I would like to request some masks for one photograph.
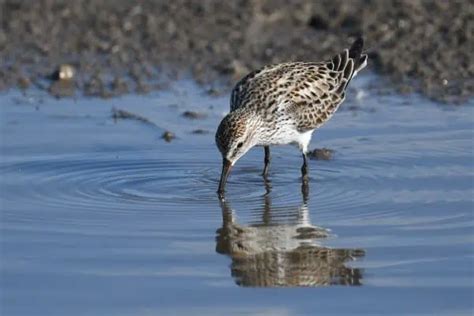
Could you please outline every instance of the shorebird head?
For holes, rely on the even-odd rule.
[[[253,116],[240,111],[236,111],[228,114],[221,122],[217,130],[215,138],[217,146],[223,158],[223,167],[219,186],[218,193],[224,193],[225,185],[231,169],[235,162],[239,159],[250,149],[256,144],[255,135],[257,124],[258,123]]]

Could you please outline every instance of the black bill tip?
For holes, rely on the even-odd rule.
[[[223,161],[222,171],[218,189],[217,192],[220,195],[218,196],[223,196],[224,192],[225,192],[225,188],[227,181],[227,179],[230,173],[231,167],[232,169],[232,164],[229,160],[224,158]]]

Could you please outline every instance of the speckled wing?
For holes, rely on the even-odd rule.
[[[286,102],[288,102],[287,111],[295,121],[298,130],[303,132],[317,128],[329,119],[338,108],[345,98],[345,90],[354,73],[354,61],[349,58],[349,52],[346,50],[329,62],[319,64],[316,69],[308,67],[299,73],[293,88],[289,94]]]
[[[247,75],[233,89],[231,97],[231,111],[244,107],[250,107],[264,119],[281,121],[291,118],[295,123],[298,130],[303,132],[317,128],[331,117],[345,98],[345,91],[348,84],[355,74],[366,65],[367,56],[361,54],[363,44],[362,39],[357,39],[349,50],[345,50],[327,62],[300,62],[286,63],[264,67]]]
[[[247,101],[252,101],[252,97],[257,97],[261,94],[266,93],[262,89],[266,86],[269,75],[273,78],[277,70],[284,64],[279,64],[277,65],[272,65],[266,66],[260,69],[253,71],[240,80],[235,86],[232,91],[230,101],[230,111],[233,111],[245,104],[250,103]]]
[[[363,40],[360,38],[354,42],[349,50],[345,50],[335,56],[329,61],[319,64],[315,70],[312,66],[308,66],[303,70],[297,70],[298,79],[295,83],[295,87],[291,91],[288,100],[287,112],[292,116],[296,123],[297,129],[301,132],[312,130],[320,126],[330,118],[344,100],[347,86],[351,80],[360,70],[366,66],[367,59],[367,55],[362,54]]]
[[[317,75],[318,71],[325,64],[321,63],[292,62],[273,65],[270,65],[250,73],[238,82],[234,88],[231,95],[230,109],[233,111],[239,108],[244,107],[252,108],[255,112],[270,113],[277,108],[284,108],[286,103],[291,102],[291,92],[298,88],[299,84],[313,80],[312,75]]]

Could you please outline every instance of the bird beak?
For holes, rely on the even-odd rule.
[[[225,158],[223,160],[223,164],[221,176],[217,193],[218,193],[221,195],[223,194],[225,190],[225,186],[232,167],[232,162]]]

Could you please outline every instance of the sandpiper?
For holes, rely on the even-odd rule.
[[[266,66],[247,75],[237,83],[232,92],[230,103],[230,113],[223,118],[216,132],[216,144],[223,157],[223,164],[218,193],[223,194],[231,168],[248,150],[255,146],[263,146],[265,155],[263,175],[267,176],[270,162],[270,145],[297,144],[303,155],[303,164],[301,169],[303,181],[308,181],[307,152],[313,131],[318,128],[331,118],[345,98],[345,92],[349,82],[367,63],[367,54],[362,54],[363,42],[362,38],[357,38],[351,47],[336,55],[331,60],[320,62],[292,62]]]

